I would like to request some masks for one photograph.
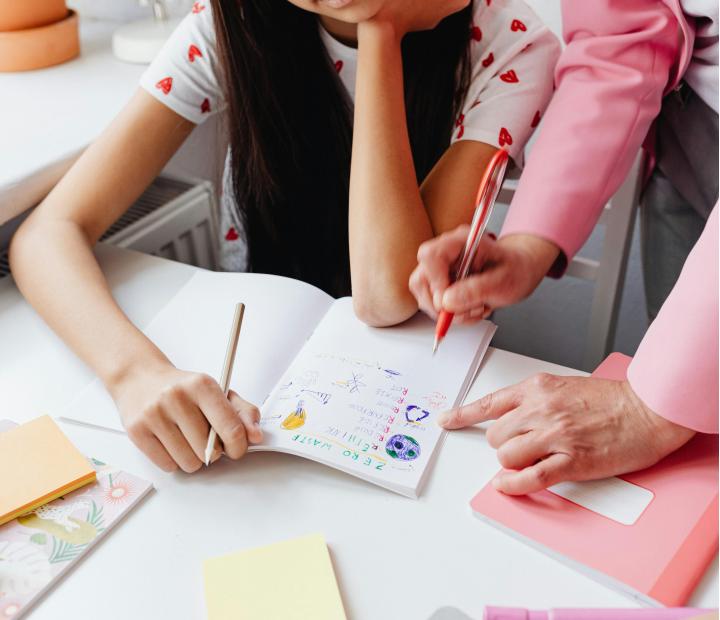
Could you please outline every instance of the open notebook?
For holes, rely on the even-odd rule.
[[[308,284],[284,278],[257,274],[233,274],[198,271],[144,331],[178,367],[219,377],[235,302],[244,301],[246,309],[231,388],[261,407],[264,443],[250,449],[286,452],[315,460],[410,497],[416,497],[444,432],[435,424],[438,413],[464,400],[496,327],[491,323],[453,327],[434,358],[431,352],[434,328],[431,321],[419,315],[401,326],[382,329],[369,328],[355,317],[350,298],[336,300]],[[99,381],[88,387],[64,414],[64,418],[122,431],[115,406]]]

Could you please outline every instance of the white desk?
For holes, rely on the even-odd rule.
[[[82,451],[152,481],[156,490],[141,504],[35,608],[32,618],[204,618],[201,564],[204,558],[317,531],[326,535],[348,615],[352,619],[427,618],[438,607],[451,604],[480,619],[484,604],[546,608],[562,606],[633,607],[633,602],[473,518],[467,502],[499,468],[480,428],[451,433],[420,500],[409,500],[323,466],[283,454],[253,454],[240,463],[224,461],[194,475],[166,474],[153,467],[125,436],[65,423],[62,427]],[[23,422],[43,412],[58,413],[91,378],[90,373],[79,364],[22,299],[11,281],[0,282],[0,387],[2,415]],[[98,256],[122,306],[139,326],[146,325],[163,304],[193,273],[192,267],[104,246]],[[569,369],[491,348],[470,397],[474,398],[540,371],[581,374]],[[718,599],[717,560],[692,598],[692,605],[716,608]]]

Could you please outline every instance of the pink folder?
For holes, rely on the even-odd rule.
[[[651,491],[655,496],[633,525],[624,525],[547,491],[521,497],[503,495],[488,484],[471,500],[471,507],[477,516],[603,582],[615,587],[639,600],[653,605],[683,606],[686,602],[718,550],[718,439],[716,435],[698,434],[687,444],[651,468],[619,477]],[[614,353],[593,373],[595,377],[623,380],[631,358]]]

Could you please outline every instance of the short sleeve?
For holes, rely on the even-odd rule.
[[[210,4],[206,0],[196,2],[190,12],[177,27],[157,56],[141,77],[140,86],[166,106],[193,123],[200,124],[210,116],[222,111],[225,107],[225,99],[220,77],[220,68],[217,56],[215,34]]]
[[[553,74],[561,49],[559,41],[523,0],[481,0],[477,3],[471,35],[472,79],[463,113],[457,120],[453,140],[475,140],[505,149],[518,167],[523,165],[523,149],[540,121],[553,93]]]

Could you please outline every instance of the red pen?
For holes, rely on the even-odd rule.
[[[454,281],[466,278],[475,257],[483,234],[503,183],[508,161],[507,151],[498,150],[490,161],[481,180],[476,201],[476,208],[460,263],[454,275]],[[442,310],[438,316],[433,349],[433,355],[437,350],[440,343],[446,335],[455,314]]]

